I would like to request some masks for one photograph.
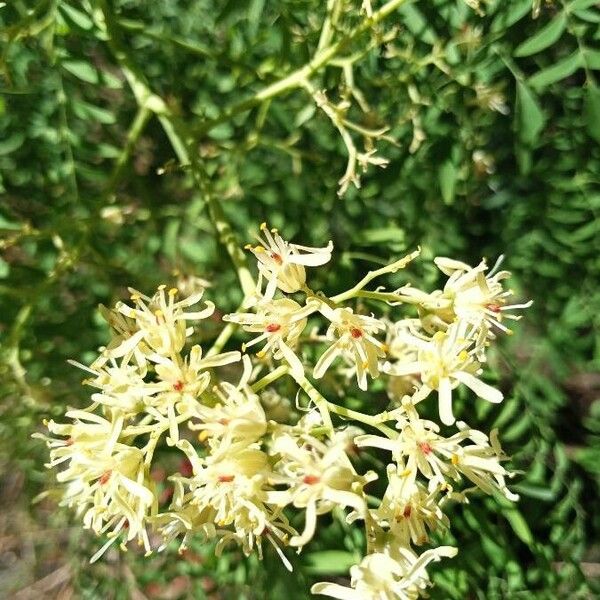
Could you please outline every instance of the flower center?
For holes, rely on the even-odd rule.
[[[182,391],[184,385],[182,381],[178,380],[173,385],[173,389],[178,392]]]
[[[485,305],[487,307],[486,308],[495,313],[500,313],[501,311],[501,306],[497,304],[493,303],[489,303]]]
[[[426,442],[420,442],[418,445],[421,451],[426,455],[432,452],[432,448],[430,444]]]
[[[235,477],[235,475],[222,475],[218,476],[218,481],[222,483],[228,483],[233,481]]]
[[[303,479],[303,483],[310,485],[314,485],[320,481],[320,477],[315,475],[306,475]]]
[[[351,333],[352,338],[357,339],[361,338],[363,336],[363,332],[360,328],[354,327],[353,326],[350,330],[350,335]]]
[[[111,476],[112,472],[110,471],[106,471],[100,476],[99,481],[100,485],[103,485],[107,483]]]
[[[276,323],[270,323],[266,325],[265,331],[269,333],[273,333],[278,331],[281,329],[281,325]]]
[[[274,252],[271,252],[270,255],[273,260],[279,265],[281,265],[283,264],[283,260],[281,256],[278,254]]]

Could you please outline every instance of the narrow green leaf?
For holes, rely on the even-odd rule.
[[[97,70],[91,65],[88,62],[76,60],[66,60],[62,62],[62,67],[67,71],[79,79],[87,83],[96,84],[99,82],[99,78]]]
[[[570,55],[553,65],[542,70],[528,79],[531,86],[540,89],[567,77],[583,66],[582,56],[578,49]]]
[[[82,12],[65,3],[60,3],[58,7],[63,17],[68,24],[84,31],[88,31],[92,29],[94,25],[92,19]]]
[[[519,57],[523,57],[532,55],[541,51],[555,43],[562,35],[566,27],[567,20],[565,15],[561,13],[538,31],[535,35],[524,42],[517,47],[514,52],[514,56]]]
[[[567,8],[569,12],[577,10],[586,9],[592,6],[596,6],[599,0],[575,0],[569,4]]]
[[[491,31],[495,33],[506,30],[507,29],[520,20],[531,11],[531,0],[511,0],[510,6],[507,2],[504,6],[504,11],[494,18],[491,27]]]
[[[454,200],[457,177],[457,170],[451,160],[446,160],[440,169],[439,176],[440,188],[443,200],[447,204],[452,204]]]
[[[24,143],[25,137],[22,133],[18,132],[4,139],[0,140],[0,156],[9,154],[13,152],[19,148]]]
[[[545,116],[537,98],[525,83],[518,80],[516,88],[515,123],[519,139],[526,144],[530,146],[535,145],[544,126],[545,122]]]
[[[401,16],[402,23],[406,26],[408,30],[418,38],[427,43],[432,45],[437,41],[437,36],[430,23],[424,16],[421,11],[411,4],[406,4],[399,9]]]
[[[593,139],[600,143],[600,88],[594,85],[588,85],[585,93],[584,106],[584,114],[586,125],[588,132]]]
[[[586,67],[593,70],[600,70],[600,51],[594,49],[588,48],[583,48],[583,54],[584,62]]]
[[[82,101],[73,101],[72,105],[74,113],[81,119],[95,121],[107,125],[116,123],[116,116],[108,110]]]
[[[523,515],[515,508],[511,509],[506,509],[502,511],[516,535],[527,545],[532,545],[534,541],[532,533]]]

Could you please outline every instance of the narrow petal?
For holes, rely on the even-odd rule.
[[[441,421],[446,425],[450,425],[454,424],[455,420],[452,409],[452,391],[450,379],[446,377],[440,379],[438,392],[439,398],[439,412]]]
[[[500,403],[503,399],[503,395],[501,391],[483,382],[471,374],[462,371],[454,374],[453,375],[457,380],[463,383],[473,391],[480,397],[492,403]]]

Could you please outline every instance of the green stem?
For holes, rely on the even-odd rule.
[[[372,280],[382,275],[389,273],[393,273],[404,267],[421,253],[419,249],[397,261],[394,262],[379,269],[368,272],[353,288],[330,298],[335,304],[340,303],[359,295],[359,292]]]
[[[130,159],[136,144],[152,115],[152,111],[146,106],[142,104],[139,108],[128,132],[125,145],[116,161],[107,186],[107,196],[112,195],[116,188]]]
[[[267,375],[262,378],[258,380],[250,386],[253,392],[257,392],[266,387],[284,375],[289,374],[289,367],[286,365],[281,365]]]
[[[219,204],[210,191],[209,178],[192,145],[194,139],[188,134],[189,128],[181,120],[176,117],[163,99],[151,90],[144,76],[129,55],[121,39],[120,32],[105,0],[94,0],[97,9],[96,16],[100,28],[105,30],[108,35],[108,44],[129,83],[139,107],[149,110],[156,114],[180,162],[190,166],[192,174],[207,204],[211,220],[218,234],[220,242],[224,245],[236,269],[244,295],[248,296],[254,292],[255,288],[254,280],[246,264],[246,257],[236,241],[235,236]]]
[[[321,394],[311,383],[305,376],[301,378],[293,377],[298,384],[304,390],[320,412],[324,424],[328,429],[331,435],[334,430],[328,408],[328,402]]]
[[[348,47],[355,39],[386,18],[407,0],[390,0],[371,16],[366,18],[356,27],[338,41],[317,51],[311,61],[287,76],[262,89],[251,97],[236,103],[224,110],[222,114],[213,119],[205,121],[193,130],[194,137],[200,137],[218,125],[228,121],[236,115],[246,111],[270,99],[283,93],[302,86],[305,81],[330,63],[332,59]]]

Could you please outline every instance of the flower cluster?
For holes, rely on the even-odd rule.
[[[514,313],[530,303],[509,304],[510,291],[502,286],[509,272],[488,268],[485,261],[474,267],[445,257],[434,261],[447,280],[442,289],[428,293],[407,284],[394,291],[365,289],[374,278],[406,268],[419,251],[372,272],[347,291],[331,296],[308,287],[306,268],[323,266],[331,259],[332,243],[320,249],[290,243],[263,223],[258,245],[247,247],[256,256],[259,275],[254,296],[245,300],[242,311],[222,316],[227,324],[209,349],[197,344],[193,323],[212,317],[215,306],[208,301],[203,309],[193,309],[202,300],[203,290],[181,299],[179,289],[161,286],[151,298],[131,289],[131,303],[101,310],[112,330],[112,340],[90,366],[74,363],[88,373],[85,383],[94,389],[88,409],[67,411],[67,423],[46,422],[50,435],[37,434],[50,446],[50,467],[59,467],[58,480],[64,485],[63,504],[74,508],[87,528],[107,537],[93,561],[118,539],[122,547],[135,538],[149,553],[177,542],[182,551],[193,537],[214,541],[218,553],[231,543],[262,556],[264,542],[268,540],[287,567],[292,569],[288,548],[300,551],[317,533],[319,516],[341,508],[348,523],[363,523],[367,541],[365,557],[350,570],[349,586],[325,582],[313,585],[312,592],[348,600],[417,598],[429,584],[427,564],[454,555],[457,549],[445,546],[421,549],[451,526],[443,508],[449,502],[464,502],[475,491],[518,499],[507,487],[508,472],[495,430],[488,435],[455,418],[469,413],[458,401],[457,387],[491,403],[501,403],[504,394],[484,380],[488,348],[499,332],[509,333],[504,320],[521,318]],[[374,378],[386,381],[390,404],[380,414],[362,413],[344,406],[347,391],[368,392]],[[188,468],[170,474],[167,501],[150,475],[164,448],[179,452]],[[361,458],[376,448],[390,460],[381,473],[363,469]],[[433,394],[444,429],[418,412]],[[384,492],[378,500],[366,488],[380,477]],[[340,404],[326,399],[337,392]],[[379,317],[365,306],[380,307]]]

